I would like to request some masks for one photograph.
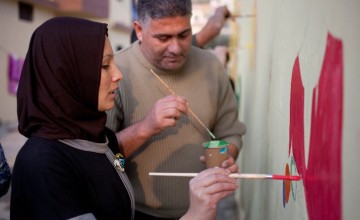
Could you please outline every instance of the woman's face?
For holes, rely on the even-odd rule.
[[[115,103],[115,96],[118,86],[118,81],[122,79],[123,76],[115,64],[114,59],[114,54],[109,40],[106,36],[105,43],[101,71],[101,79],[99,88],[98,101],[98,111],[106,111],[114,107]]]

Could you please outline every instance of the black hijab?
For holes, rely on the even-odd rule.
[[[20,133],[27,137],[35,136],[50,139],[81,139],[104,143],[104,131],[106,120],[106,113],[98,111],[98,96],[101,74],[101,69],[105,39],[108,25],[78,18],[66,17],[57,17],[47,21],[37,28],[32,36],[22,71],[17,94],[17,109]]]

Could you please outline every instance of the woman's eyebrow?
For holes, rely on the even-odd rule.
[[[106,53],[103,57],[103,60],[105,60],[105,59],[114,57],[114,54],[113,53],[109,54],[111,53],[107,54]]]

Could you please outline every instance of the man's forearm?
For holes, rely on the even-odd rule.
[[[127,157],[131,156],[134,152],[140,148],[152,135],[152,134],[145,130],[140,121],[137,123],[132,125],[127,128],[124,129],[117,133],[116,134],[117,139],[119,143],[119,147],[122,153],[124,153],[124,156]]]

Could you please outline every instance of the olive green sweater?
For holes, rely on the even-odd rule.
[[[192,110],[200,119],[215,135],[217,139],[222,139],[234,144],[240,150],[242,144],[241,137],[245,132],[245,126],[238,119],[238,111],[236,98],[230,85],[228,77],[223,67],[216,57],[208,51],[192,47],[187,61],[181,69],[175,72],[164,72],[150,64],[141,53],[139,43],[137,41],[129,47],[115,54],[115,60],[124,77],[119,86],[120,97],[116,99],[116,107],[108,113],[107,126],[116,132],[143,119],[159,99],[171,94],[168,90],[149,70],[150,68],[159,75],[162,80],[178,95],[186,97]],[[159,217],[178,218],[187,211],[189,204],[189,178],[169,177],[149,177],[149,172],[201,172],[205,167],[199,158],[203,153],[202,143],[210,140],[211,138],[204,128],[190,114],[182,116],[177,122],[176,126],[167,128],[161,133],[151,138],[136,152],[126,161],[126,171],[135,191],[136,209],[142,212]]]

